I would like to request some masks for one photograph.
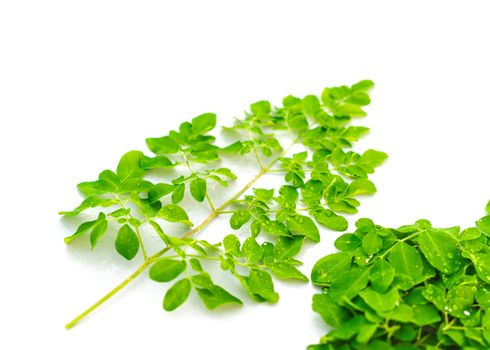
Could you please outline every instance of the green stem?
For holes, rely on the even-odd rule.
[[[138,269],[121,283],[85,311],[72,320],[72,321],[65,325],[65,328],[68,329],[72,328],[75,325],[81,320],[113,296],[127,285],[138,276],[145,270],[149,263],[148,261],[145,261]]]
[[[251,134],[250,130],[248,131],[249,135],[250,141],[252,141],[252,148],[259,166],[261,170],[264,169],[264,165],[261,158],[259,154],[254,140]]]
[[[135,230],[141,247],[144,259],[146,261],[148,257],[146,250],[143,243],[142,238],[140,231],[139,226],[135,226]]]
[[[215,211],[216,210],[210,197],[208,193],[206,191],[205,197],[212,211]]]
[[[212,211],[210,215],[197,226],[183,235],[181,238],[187,238],[192,236],[206,227],[227,207],[236,200],[249,189],[256,182],[280,159],[291,149],[298,140],[296,138],[291,145],[275,158],[265,167],[258,172],[244,187],[237,192],[228,200]],[[70,322],[64,326],[68,329],[71,328],[117,293],[143,272],[155,260],[172,249],[172,246],[168,246],[151,256],[147,257],[142,265],[131,275],[107,294]]]

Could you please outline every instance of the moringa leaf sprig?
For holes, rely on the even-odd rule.
[[[212,275],[202,267],[214,262],[233,277],[255,301],[275,303],[279,299],[271,274],[280,279],[309,280],[297,267],[302,263],[295,258],[306,239],[317,243],[320,239],[317,223],[337,231],[345,231],[348,225],[341,213],[356,213],[360,204],[358,196],[376,193],[376,186],[367,178],[387,157],[385,153],[373,150],[359,154],[351,150],[354,143],[369,131],[367,127],[349,125],[353,118],[366,116],[362,107],[370,103],[368,92],[374,85],[370,80],[364,80],[350,87],[345,86],[326,88],[320,98],[311,95],[301,98],[286,96],[281,107],[272,107],[266,100],[253,103],[243,119],[237,119],[234,126],[224,128],[224,132],[236,138],[230,145],[217,146],[215,137],[208,133],[216,127],[216,116],[210,113],[202,114],[162,137],[147,138],[146,142],[150,152],[131,151],[123,155],[115,171],[103,170],[97,180],[79,183],[78,189],[85,198],[75,210],[60,213],[65,216],[76,216],[89,208],[95,219],[80,224],[74,234],[64,239],[67,244],[76,239],[88,239],[93,249],[100,240],[107,239],[107,230],[118,231],[114,244],[116,252],[124,259],[142,258],[142,264],[134,273],[66,326],[70,328],[149,268],[149,277],[156,282],[172,282],[163,299],[163,308],[170,312],[183,304],[193,289],[207,308],[214,309],[224,304],[242,304],[241,300],[214,282]],[[237,175],[228,167],[223,166],[223,162],[236,163],[242,157],[253,157],[257,164],[257,173],[237,193],[228,193],[227,184],[237,179]],[[231,230],[240,230],[239,236],[222,226],[222,242],[212,243],[195,236],[220,215],[228,215]],[[186,196],[210,213],[199,225],[189,215],[183,200]],[[284,176],[284,182],[275,188],[261,188],[254,185],[265,176]],[[160,238],[159,247],[145,247],[143,235],[151,229]],[[217,197],[207,189],[212,182],[223,188]],[[188,228],[187,232],[179,235],[174,232],[176,224]],[[216,197],[228,199],[216,204]]]
[[[486,216],[477,221],[475,226],[461,231],[459,227],[434,228],[428,220],[419,220],[415,224],[393,229],[378,226],[368,219],[357,220],[355,232],[341,235],[334,244],[341,252],[328,255],[318,261],[311,272],[312,283],[323,288],[323,292],[313,296],[313,308],[332,329],[322,338],[320,344],[309,346],[308,350],[341,350],[358,349],[373,350],[462,349],[490,349],[490,201]]]

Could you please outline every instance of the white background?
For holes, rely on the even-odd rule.
[[[311,285],[276,283],[282,300],[275,306],[246,302],[246,306],[208,313],[195,298],[173,314],[165,313],[160,306],[165,287],[142,277],[69,332],[62,326],[124,278],[137,266],[137,262],[125,262],[114,253],[109,234],[93,252],[84,240],[66,248],[62,239],[74,226],[60,220],[56,212],[72,208],[81,200],[75,186],[78,182],[95,178],[100,170],[115,166],[121,154],[131,149],[144,149],[144,137],[160,136],[183,121],[206,111],[216,112],[224,126],[257,99],[268,99],[277,104],[288,94],[319,94],[326,85],[350,84],[368,77],[377,83],[368,117],[361,122],[373,129],[369,137],[363,140],[358,149],[375,148],[389,152],[390,158],[373,178],[379,190],[375,197],[363,201],[358,217],[369,216],[384,225],[400,226],[422,217],[430,218],[436,226],[469,225],[483,214],[483,208],[490,196],[489,165],[490,96],[489,7],[486,1],[149,1],[0,1],[0,92],[1,216],[0,349],[58,348],[79,349],[129,349],[145,347],[155,349],[301,349],[317,340],[325,329],[318,317],[310,311]],[[322,242],[304,253],[307,275],[314,261],[332,250],[336,233],[324,230]],[[224,221],[202,234],[218,241],[228,230]]]

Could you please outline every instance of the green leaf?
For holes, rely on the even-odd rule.
[[[189,279],[185,278],[180,280],[173,285],[166,293],[163,302],[163,308],[167,311],[172,311],[176,309],[184,303],[187,299],[190,293],[191,289],[191,284]]]
[[[206,113],[193,118],[191,123],[192,125],[192,136],[195,137],[195,136],[204,134],[209,131],[215,128],[216,124],[216,115],[212,113]]]
[[[267,272],[257,269],[253,268],[250,272],[248,279],[248,284],[250,288],[253,293],[259,296],[266,301],[272,303],[276,303],[279,299],[279,295],[274,291],[274,287],[273,282],[271,276]]]
[[[230,234],[225,237],[223,241],[223,245],[225,249],[225,252],[232,255],[237,257],[241,257],[242,255],[241,251],[240,250],[240,242],[237,236]]]
[[[103,170],[99,175],[99,179],[96,181],[78,183],[77,187],[80,192],[87,197],[101,194],[117,192],[120,184],[120,180],[117,174],[109,170]]]
[[[477,228],[473,227],[465,229],[461,233],[461,240],[466,241],[470,241],[478,238],[481,237],[481,231]]]
[[[370,131],[370,129],[366,127],[358,126],[349,126],[343,131],[342,136],[342,137],[350,142],[358,141],[359,139]]]
[[[139,178],[131,178],[124,180],[120,185],[118,189],[119,194],[120,193],[141,192],[146,192],[152,189],[153,188],[153,184],[151,182],[143,180]]]
[[[193,224],[189,219],[187,214],[183,208],[177,205],[173,204],[170,204],[163,207],[162,207],[158,213],[158,217],[170,222],[177,222],[182,223],[189,226],[192,226]]]
[[[257,237],[260,233],[262,228],[260,221],[258,219],[254,219],[251,224],[250,226],[251,228],[251,233],[253,237]]]
[[[374,83],[370,80],[363,80],[351,86],[351,90],[354,92],[365,92],[370,90],[374,87]]]
[[[305,216],[299,215],[292,215],[287,217],[287,226],[290,231],[294,233],[303,235],[309,238],[315,242],[319,242],[320,240],[319,230],[311,218]]]
[[[480,252],[476,253],[471,253],[469,256],[474,266],[479,278],[483,281],[490,284],[490,252]]]
[[[221,287],[216,285],[213,285],[206,289],[202,288],[195,288],[199,296],[205,305],[208,309],[212,310],[220,306],[225,304],[234,303],[242,305],[243,304],[241,300],[231,294]]]
[[[199,178],[195,178],[197,179],[192,180],[190,184],[190,190],[192,197],[196,200],[200,202],[204,201],[206,194],[206,180]]]
[[[73,240],[79,237],[92,230],[95,226],[99,224],[100,222],[105,220],[105,214],[103,213],[99,213],[97,220],[90,221],[82,223],[77,229],[73,235],[64,238],[64,242],[67,244],[71,243]]]
[[[477,227],[482,231],[485,235],[490,237],[490,215],[487,215],[476,222]]]
[[[141,166],[141,160],[143,156],[144,156],[142,152],[138,151],[130,151],[124,155],[119,162],[116,173],[119,178],[121,182],[131,178],[139,178],[144,174],[144,170]]]
[[[269,102],[267,101],[258,101],[258,102],[251,104],[250,108],[252,113],[255,115],[267,115],[271,110],[271,106]]]
[[[173,192],[176,188],[176,186],[171,184],[162,183],[158,183],[152,187],[148,193],[148,198],[150,202],[150,203],[154,203],[160,199],[161,198]]]
[[[310,116],[314,116],[318,113],[317,112],[321,107],[319,99],[314,95],[306,95],[302,100],[303,107],[306,113]]]
[[[413,321],[416,325],[421,326],[429,325],[441,321],[441,317],[437,309],[432,305],[416,305],[412,307],[413,311]]]
[[[93,249],[96,245],[100,237],[106,232],[108,227],[108,223],[107,219],[102,219],[104,220],[98,220],[92,231],[90,237],[90,241]]]
[[[149,271],[149,277],[153,280],[159,282],[168,282],[174,279],[180,275],[186,268],[186,262],[181,260],[176,260],[169,258],[161,258],[154,263],[151,267]]]
[[[388,157],[386,153],[378,151],[372,150],[367,150],[367,151],[363,153],[363,154],[359,160],[359,164],[364,168],[368,169],[368,172],[372,172],[374,168],[375,168],[382,164]]]
[[[242,142],[241,141],[237,141],[227,146],[220,149],[221,154],[222,153],[229,154],[235,154],[244,151],[246,148]]]
[[[406,341],[408,342],[414,340],[417,336],[417,332],[416,328],[410,325],[402,325],[398,331],[394,335],[397,340]]]
[[[329,201],[328,204],[329,208],[336,212],[342,212],[352,214],[356,214],[358,211],[356,207],[360,204],[357,202],[352,201],[352,197],[351,199],[336,199],[332,201]]]
[[[230,227],[236,230],[239,229],[250,220],[251,216],[250,212],[249,212],[245,210],[236,210],[230,218]]]
[[[370,327],[372,324],[365,318],[360,315],[356,315],[346,322],[333,332],[329,333],[327,338],[333,339],[344,340],[348,340],[355,336],[360,334],[361,330],[366,327]],[[356,341],[357,343],[357,338]]]
[[[129,260],[133,259],[136,255],[139,249],[140,243],[137,234],[133,231],[129,225],[125,224],[120,229],[116,238],[115,243],[115,247],[117,252],[126,259]]]
[[[365,234],[376,230],[376,226],[372,220],[370,219],[364,218],[360,218],[362,219],[357,220],[355,224],[358,230],[358,231]]]
[[[287,117],[287,123],[288,127],[292,130],[296,130],[301,129],[308,127],[308,122],[305,116],[301,114],[289,114]]]
[[[412,321],[414,317],[413,314],[413,308],[405,304],[401,304],[393,310],[386,313],[383,313],[383,317],[385,317],[390,320],[397,321],[404,323],[407,323]]]
[[[249,263],[253,264],[258,262],[262,257],[263,252],[262,251],[261,246],[257,243],[253,237],[248,237],[244,242],[242,248],[242,252],[243,254],[246,258]]]
[[[269,267],[274,276],[280,279],[288,280],[289,279],[294,279],[307,282],[308,278],[304,275],[295,267],[291,263],[283,262],[279,261],[279,262],[272,263]]]
[[[194,286],[200,287],[205,289],[209,289],[213,287],[215,285],[214,284],[209,274],[205,272],[195,275],[191,276],[191,280]]]
[[[189,261],[190,264],[192,269],[195,271],[200,272],[204,271],[203,270],[202,266],[199,260],[195,258],[191,258]]]
[[[369,195],[373,194],[377,191],[375,186],[370,180],[364,179],[358,179],[350,183],[347,194],[349,196],[365,195],[365,194]]]
[[[293,96],[291,95],[289,95],[285,97],[282,102],[284,107],[288,108],[295,107],[301,107],[301,99]]]
[[[365,116],[367,114],[357,105],[352,103],[348,103],[346,102],[335,108],[334,107],[334,111],[335,115],[340,116],[361,117]]]
[[[268,242],[263,242],[261,246],[262,253],[262,257],[261,260],[264,266],[267,266],[271,264],[276,260],[275,249],[274,245],[272,243]]]
[[[354,267],[349,270],[344,272],[341,275],[334,279],[330,288],[330,292],[333,299],[341,303],[346,299],[350,300],[353,298],[362,290],[367,286],[369,280],[368,279],[370,271],[370,267]]]
[[[87,198],[86,198],[80,205],[71,211],[65,211],[59,212],[60,215],[69,216],[76,216],[78,215],[85,210],[90,208],[94,208],[98,206],[107,207],[118,203],[112,199],[108,198],[103,198],[96,196],[92,196]]]
[[[183,199],[185,192],[185,184],[183,183],[181,183],[176,185],[175,189],[172,194],[171,199],[173,204],[177,204],[181,202]]]
[[[274,248],[274,254],[277,259],[280,260],[294,257],[299,253],[304,242],[304,237],[300,236],[294,236],[290,237],[284,236],[280,236],[278,239],[276,244]]]
[[[370,104],[371,101],[369,95],[363,92],[355,92],[345,100],[348,103],[350,103],[361,106],[365,106],[369,104]]]
[[[257,198],[257,199],[261,201],[268,202],[273,198],[274,194],[274,189],[268,189],[270,190],[258,188],[254,188],[254,194]]]
[[[313,311],[317,312],[327,324],[333,327],[340,327],[349,320],[350,313],[344,308],[338,306],[328,293],[322,294],[314,294],[312,304]]]
[[[344,252],[340,252],[338,253],[330,254],[317,261],[312,270],[311,277],[313,284],[320,285],[328,285],[332,282],[339,276],[348,271],[351,265],[352,261],[352,254]]]
[[[333,211],[325,209],[317,210],[311,212],[313,216],[318,223],[323,225],[334,231],[345,231],[348,227],[348,221],[342,216],[337,215]]]
[[[155,169],[162,168],[169,168],[174,166],[176,165],[172,163],[169,158],[168,158],[164,156],[160,155],[155,157],[151,157],[143,156],[141,159],[141,167],[145,170]]]
[[[279,197],[276,199],[281,206],[285,208],[289,208],[294,209],[296,205],[296,202],[298,197],[298,193],[295,187],[287,185],[283,185],[279,190]]]
[[[397,289],[395,288],[390,289],[389,291],[384,293],[380,293],[372,288],[367,288],[359,293],[360,297],[374,310],[384,312],[392,310],[399,304],[400,300],[400,296]]]
[[[381,250],[383,243],[381,237],[379,237],[376,231],[372,231],[368,233],[367,233],[362,240],[362,248],[364,252],[368,255],[372,255],[377,253]]]
[[[413,247],[404,242],[397,242],[388,255],[388,261],[395,270],[396,274],[399,275],[399,280],[400,288],[404,290],[411,288],[422,276],[423,268],[422,258],[419,252]]]
[[[108,216],[110,216],[116,218],[124,217],[130,214],[131,210],[128,208],[120,208],[108,214]]]
[[[441,230],[427,230],[420,233],[418,237],[420,248],[429,263],[436,268],[446,274],[451,274],[458,270],[464,261],[460,255],[457,241],[453,235]]]
[[[275,220],[263,220],[262,224],[261,222],[261,227],[263,228],[265,232],[272,235],[283,236],[288,236],[292,235],[290,233],[284,224]]]
[[[371,270],[369,278],[371,282],[371,287],[376,291],[380,293],[386,292],[393,282],[395,275],[395,269],[387,262],[381,258],[376,260]]]
[[[179,152],[180,147],[179,147],[178,143],[168,136],[157,138],[147,138],[146,141],[148,147],[154,154],[160,155],[173,154]]]
[[[210,171],[214,174],[217,174],[223,176],[224,176],[232,180],[233,180],[237,179],[237,175],[233,173],[230,169],[226,168],[220,168]]]
[[[361,246],[361,242],[362,242],[360,238],[354,234],[347,233],[340,236],[336,239],[334,244],[337,249],[341,251],[350,252],[354,251],[356,249]]]

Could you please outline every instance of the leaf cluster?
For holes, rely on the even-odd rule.
[[[321,340],[320,344],[310,346],[308,350],[339,349],[405,350],[416,349],[488,349],[490,345],[490,214],[475,222],[475,226],[461,231],[459,227],[434,228],[428,220],[420,220],[413,224],[394,229],[381,227],[368,219],[357,220],[355,232],[341,235],[334,243],[339,252],[325,256],[316,263],[311,274],[313,284],[322,287],[322,293],[313,296],[313,308],[332,329]]]
[[[233,126],[222,129],[233,141],[220,146],[211,132],[216,128],[216,116],[210,112],[200,115],[162,136],[147,138],[146,143],[150,152],[133,150],[123,155],[115,170],[103,170],[96,180],[79,183],[78,189],[85,198],[76,209],[60,213],[65,216],[78,216],[85,212],[95,218],[81,223],[74,233],[65,239],[66,244],[89,235],[92,248],[111,231],[115,231],[114,248],[123,258],[130,260],[142,253],[142,272],[148,265],[150,278],[161,283],[172,282],[163,299],[163,309],[171,311],[184,304],[193,289],[207,308],[212,309],[225,304],[242,304],[241,300],[214,282],[209,266],[214,263],[231,276],[254,301],[275,303],[280,298],[274,288],[273,278],[307,281],[307,277],[298,268],[302,263],[296,258],[306,240],[317,242],[321,239],[318,224],[337,231],[347,230],[348,222],[342,215],[356,213],[362,196],[374,194],[377,188],[368,178],[388,155],[372,149],[360,154],[352,150],[353,145],[370,130],[365,127],[351,125],[352,119],[366,115],[363,109],[370,101],[368,91],[374,86],[371,81],[365,80],[351,86],[326,88],[320,97],[309,95],[302,98],[287,96],[277,108],[267,101],[254,102],[244,117],[236,120]],[[222,164],[240,162],[242,157],[253,157],[257,163],[257,173],[239,192],[228,194],[228,183],[237,179],[237,172]],[[194,237],[216,218],[227,215],[231,229],[220,227],[223,239],[216,244]],[[204,206],[210,215],[196,226],[189,214],[189,201],[183,201],[187,196],[193,206]],[[255,183],[264,176],[278,177],[275,188],[254,187]],[[160,238],[159,247],[148,246],[144,238],[149,233]],[[183,235],[179,226],[187,230]],[[216,204],[218,198],[227,198]]]

